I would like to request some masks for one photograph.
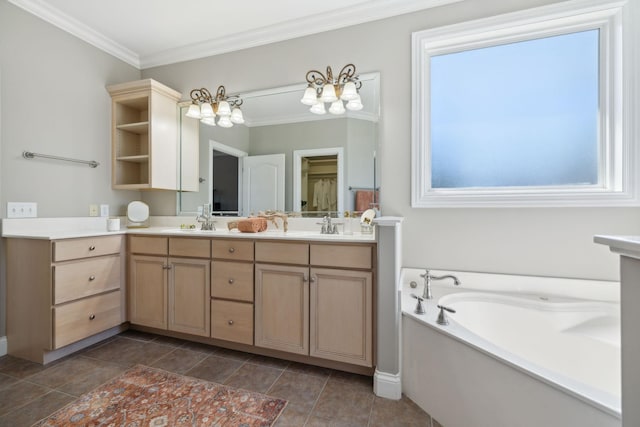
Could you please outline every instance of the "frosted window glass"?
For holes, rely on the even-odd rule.
[[[443,188],[593,185],[598,182],[599,30],[580,32],[430,57],[431,188]]]

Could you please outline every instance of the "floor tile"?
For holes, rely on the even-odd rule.
[[[367,425],[371,411],[375,395],[371,392],[364,392],[360,391],[351,384],[338,382],[329,380],[323,390],[314,409],[311,414],[312,418],[318,418],[335,422],[342,422],[348,419],[349,423],[343,425]]]
[[[336,389],[344,393],[357,392],[367,393],[373,395],[373,379],[370,377],[354,374],[350,374],[334,370],[328,380],[328,385],[332,385]]]
[[[177,347],[181,347],[185,345],[186,341],[178,338],[161,336],[156,336],[156,337],[153,341],[153,342],[166,345]]]
[[[312,405],[304,404],[297,404],[289,402],[284,410],[274,425],[274,427],[297,427],[304,426],[306,421],[309,416]]]
[[[404,426],[411,427],[431,427],[431,417],[412,401],[403,395],[400,400],[394,400],[377,397],[375,397],[370,422],[370,427],[400,427]]]
[[[279,369],[284,369],[288,367],[290,363],[289,361],[260,355],[251,355],[247,362],[248,363],[261,365]]]
[[[253,364],[245,363],[226,380],[225,384],[236,388],[240,388],[261,393],[266,393],[283,372],[281,369],[279,369]]]
[[[17,378],[2,374],[0,374],[0,390],[6,387],[10,386],[20,380]]]
[[[432,418],[432,426],[430,427],[443,427],[439,422]]]
[[[0,368],[0,373],[18,378],[25,378],[43,370],[47,367],[38,363],[33,362],[11,356],[4,356]]]
[[[191,376],[222,384],[237,370],[243,365],[243,362],[231,359],[214,356],[209,356],[184,374],[190,376]]]
[[[26,405],[15,410],[1,417],[0,418],[0,427],[8,427],[29,426],[43,418],[44,418],[73,401],[75,397],[56,391],[52,391],[32,401]]]
[[[183,374],[207,357],[206,354],[182,348],[175,348],[174,350],[154,362],[150,366],[179,374]]]
[[[128,329],[117,336],[127,338],[143,341],[152,341],[156,339],[157,335],[131,329]]]
[[[291,362],[287,368],[288,371],[310,375],[316,376],[327,379],[331,374],[332,370],[331,369],[300,363],[295,362]]]
[[[151,363],[174,350],[174,347],[159,344],[152,341],[143,341],[120,337],[115,340],[95,349],[85,353],[86,356],[127,366],[133,366],[137,364],[147,364]]]
[[[219,357],[223,357],[240,361],[246,361],[253,355],[248,353],[229,349],[222,348],[218,348],[214,354]]]
[[[203,353],[209,355],[213,354],[221,348],[211,345],[195,342],[185,341],[181,347],[186,349]]]
[[[114,378],[124,372],[127,368],[124,366],[102,361],[96,361],[96,368],[92,370],[84,375],[79,375],[75,378],[62,386],[58,387],[57,390],[75,396],[79,396],[94,389],[104,383]]]
[[[0,415],[4,415],[12,411],[49,392],[51,390],[42,386],[24,381],[21,381],[11,386],[0,390]]]
[[[296,403],[305,404],[314,403],[320,395],[326,383],[326,379],[299,373],[291,372],[285,370],[279,378],[267,392],[268,395],[288,400],[291,403]]]
[[[36,383],[51,388],[56,388],[75,379],[79,376],[83,376],[95,368],[97,364],[91,359],[80,356],[76,356],[53,366],[47,368],[33,375],[28,378],[29,382]]]

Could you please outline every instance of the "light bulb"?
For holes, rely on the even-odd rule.
[[[354,111],[358,111],[363,109],[363,104],[362,104],[360,96],[358,94],[357,98],[354,99],[350,101],[346,104],[346,108],[349,110]]]
[[[220,116],[229,116],[231,115],[231,111],[229,103],[226,101],[220,101],[218,105],[217,114]]]
[[[350,101],[356,99],[358,96],[358,94],[355,83],[351,81],[350,81],[345,84],[341,95],[340,98],[345,101]]]
[[[322,93],[320,97],[321,101],[326,102],[333,102],[337,100],[337,98],[334,86],[332,84],[328,84],[323,87]]]
[[[201,117],[200,109],[199,105],[194,103],[190,105],[186,114],[185,113],[186,117],[194,118],[196,119],[200,119]]]
[[[338,99],[332,103],[328,111],[332,114],[337,115],[345,113],[345,109],[343,103],[340,99]]]
[[[238,124],[242,124],[245,122],[242,111],[241,111],[239,107],[234,107],[231,113],[230,119],[232,123]]]
[[[215,114],[212,107],[210,103],[203,103],[200,108],[201,117],[204,118],[211,118],[215,117]]]
[[[233,126],[233,124],[229,116],[221,116],[219,120],[218,121],[218,125],[221,127],[225,128],[229,128]]]
[[[311,112],[315,114],[322,115],[326,114],[325,106],[323,102],[317,102],[317,103],[312,106],[311,105],[310,112]]]
[[[316,90],[312,87],[310,86],[305,89],[304,95],[300,101],[302,104],[311,106],[317,103],[317,97]]]

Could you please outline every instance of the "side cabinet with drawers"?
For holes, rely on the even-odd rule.
[[[99,333],[121,324],[125,319],[124,272],[124,250],[123,237],[119,235],[95,237],[51,240],[6,238],[7,256],[7,316],[7,338],[9,354],[40,363],[47,363],[66,354],[64,348]]]

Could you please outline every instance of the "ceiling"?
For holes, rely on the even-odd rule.
[[[208,0],[111,0],[107,1],[75,0],[8,0],[13,4],[74,35],[140,69],[194,59],[298,37],[429,8],[462,0],[324,0],[320,1],[298,0],[240,0],[230,1]]]

